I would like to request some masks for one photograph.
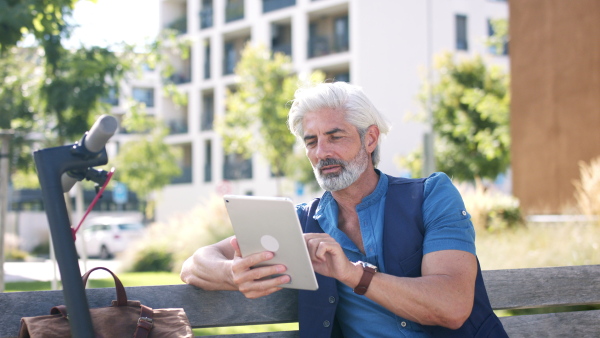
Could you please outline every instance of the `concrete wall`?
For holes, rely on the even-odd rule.
[[[510,1],[510,7],[511,109],[513,192],[519,198],[526,213],[560,213],[566,206],[575,205],[573,180],[579,179],[578,161],[588,161],[600,155],[600,1],[594,0],[530,0],[526,1]]]

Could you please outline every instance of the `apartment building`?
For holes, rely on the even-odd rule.
[[[276,195],[276,182],[266,162],[257,154],[246,160],[234,155],[225,155],[219,135],[213,130],[213,121],[225,113],[226,88],[235,85],[234,69],[245,43],[263,44],[276,51],[290,55],[296,72],[306,74],[317,69],[325,72],[328,78],[360,85],[392,124],[392,130],[383,143],[380,170],[393,175],[407,175],[394,161],[395,157],[407,154],[422,145],[427,126],[406,118],[407,113],[418,113],[421,109],[416,97],[434,55],[443,51],[453,51],[459,54],[482,54],[488,61],[508,67],[508,56],[494,56],[484,42],[490,33],[489,19],[508,17],[508,2],[496,0],[195,0],[161,0],[160,5],[160,28],[173,28],[192,42],[190,59],[172,59],[176,70],[172,79],[189,100],[187,106],[179,107],[162,94],[160,82],[154,87],[134,87],[135,93],[142,100],[149,100],[151,90],[153,112],[171,127],[167,142],[182,149],[183,157],[180,164],[184,174],[177,178],[158,195],[157,220],[164,220],[189,210],[213,195],[234,194]],[[284,194],[299,202],[321,194],[303,189],[294,182],[284,181]]]

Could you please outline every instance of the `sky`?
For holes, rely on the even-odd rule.
[[[81,27],[74,29],[69,45],[77,47],[80,42],[87,46],[94,45],[104,47],[110,44],[125,42],[131,44],[142,43],[148,39],[154,38],[158,34],[159,20],[158,16],[159,0],[97,0],[96,3],[88,0],[81,0],[75,4],[72,20]]]

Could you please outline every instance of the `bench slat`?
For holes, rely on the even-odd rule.
[[[543,337],[598,337],[600,334],[600,310],[592,310],[590,311],[566,312],[558,313],[531,315],[525,315],[500,318],[507,333],[512,338],[523,338],[530,337],[534,338]]]
[[[574,266],[500,270],[483,271],[483,276],[493,309],[511,309],[566,305],[600,304],[600,265],[588,265],[586,266]]]
[[[184,307],[193,328],[293,322],[297,321],[297,290],[286,289],[266,297],[253,300],[247,299],[239,292],[229,291],[206,291],[187,285],[180,285],[132,287],[125,287],[129,300],[139,300],[144,304],[153,308]],[[509,309],[569,305],[592,304],[600,304],[600,265],[563,267],[482,271],[493,309]],[[528,315],[500,318],[512,337],[546,336],[550,333],[557,336],[584,336],[590,332],[597,334],[600,330],[600,310],[538,315]],[[0,337],[11,337],[17,334],[21,317],[35,316],[48,314],[53,306],[64,304],[63,291],[33,291],[33,292],[0,293]],[[90,307],[106,307],[116,297],[114,287],[113,288],[87,289],[87,293]],[[297,337],[297,332],[290,331],[278,333],[254,334],[249,336],[237,335],[241,337]]]
[[[200,336],[203,338],[299,338],[299,331],[282,331],[280,332],[269,332],[257,333],[239,334],[227,335],[205,336]]]

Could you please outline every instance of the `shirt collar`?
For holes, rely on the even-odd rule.
[[[378,169],[374,169],[379,176],[379,180],[377,185],[374,191],[363,199],[357,206],[357,212],[365,209],[379,202],[380,199],[387,193],[388,181],[388,177],[379,170]],[[326,209],[330,209],[332,207],[332,203],[336,203],[330,191],[326,191],[323,195],[315,213],[314,219],[318,220]],[[334,204],[336,211],[337,209],[337,204]]]

